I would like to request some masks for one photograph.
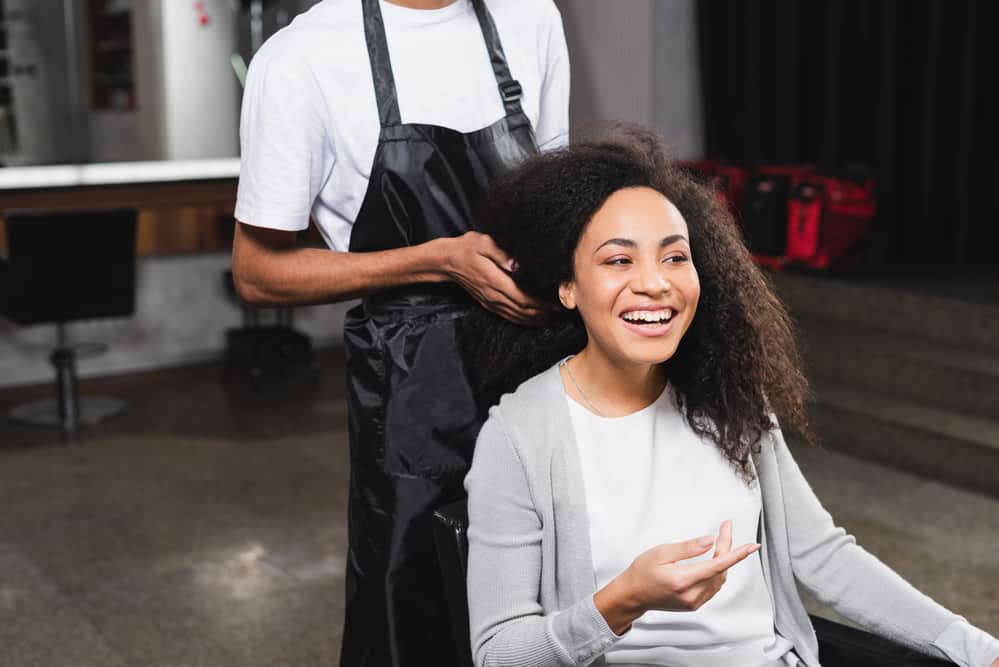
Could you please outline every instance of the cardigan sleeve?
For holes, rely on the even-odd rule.
[[[465,483],[468,492],[469,546],[467,583],[472,651],[476,667],[539,667],[588,665],[617,639],[588,596],[565,609],[545,615],[539,600],[542,565],[542,523],[533,501],[524,468],[494,409],[478,436],[473,462]]]
[[[935,645],[948,655],[953,662],[961,667],[991,667],[994,661],[999,660],[999,640],[980,629],[972,626],[963,619],[953,622],[935,641]]]
[[[962,619],[917,590],[893,570],[857,544],[854,537],[835,524],[810,487],[788,449],[779,428],[775,428],[773,441],[780,476],[792,568],[796,579],[822,602],[867,630],[930,656],[946,659],[950,657],[934,641],[953,623]]]

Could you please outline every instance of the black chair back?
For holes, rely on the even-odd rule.
[[[439,508],[434,514],[433,529],[449,612],[460,667],[473,667],[470,643],[469,618],[466,583],[468,546],[467,531],[468,524],[467,501],[463,499]]]
[[[3,314],[18,324],[56,323],[82,319],[128,316],[134,312],[136,216],[135,210],[103,210],[83,212],[20,213],[11,211],[5,215],[8,241],[8,261],[3,273]]]
[[[434,535],[454,634],[462,667],[473,666],[470,649],[466,584],[468,543],[467,536],[468,519],[466,499],[439,508],[434,515]],[[821,664],[826,667],[953,667],[953,663],[923,656],[891,641],[866,632],[812,615],[811,620],[818,636]]]

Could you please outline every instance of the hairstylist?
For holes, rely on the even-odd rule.
[[[492,178],[537,150],[565,144],[568,121],[568,63],[560,16],[550,0],[324,0],[268,41],[254,59],[248,77],[241,122],[242,158],[233,259],[235,280],[242,298],[258,304],[327,303],[363,296],[363,303],[349,312],[345,326],[351,461],[346,609],[341,665],[448,665],[456,662],[432,541],[430,518],[433,508],[459,497],[481,421],[455,343],[455,325],[476,302],[514,322],[529,323],[539,317],[539,304],[521,292],[510,277],[509,258],[488,237],[472,230],[472,213]],[[311,215],[330,250],[295,248],[296,233],[307,228]]]

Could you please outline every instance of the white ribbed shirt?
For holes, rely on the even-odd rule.
[[[695,435],[674,403],[672,392],[668,388],[651,406],[621,418],[601,418],[567,397],[579,452],[586,497],[593,565],[598,589],[626,569],[637,555],[658,544],[679,542],[704,535],[716,535],[723,520],[733,520],[733,546],[756,542],[761,508],[759,484],[744,482],[714,444]],[[710,667],[717,666],[763,667],[775,664],[798,664],[790,643],[775,633],[773,607],[758,552],[732,567],[721,590],[699,610],[688,612],[647,611],[605,655],[609,665],[657,665]],[[696,559],[710,558],[713,550]]]

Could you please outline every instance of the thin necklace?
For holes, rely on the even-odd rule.
[[[582,389],[576,380],[568,364],[568,360],[563,364],[573,384],[576,389],[592,410],[594,412],[599,416],[606,418],[606,417],[593,403]]]

